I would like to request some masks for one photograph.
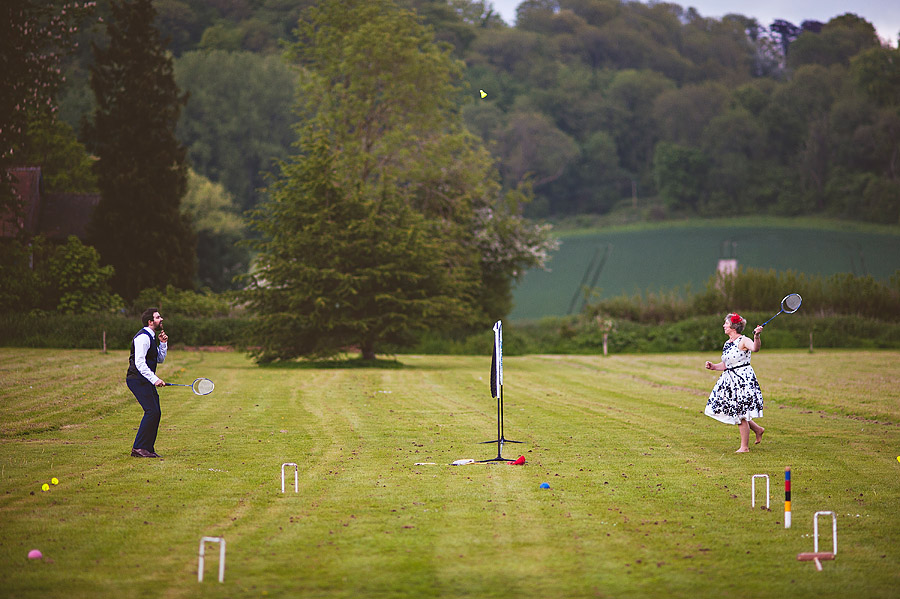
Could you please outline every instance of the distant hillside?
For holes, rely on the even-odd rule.
[[[561,234],[561,245],[549,262],[550,271],[534,270],[527,272],[514,292],[515,307],[508,317],[513,320],[565,315],[579,310],[583,304],[582,286],[586,285],[599,289],[603,298],[648,291],[670,290],[690,285],[693,291],[700,291],[715,272],[720,258],[736,258],[739,267],[788,270],[825,276],[845,272],[887,280],[900,268],[900,233],[888,230],[793,223],[787,220],[764,221],[737,221],[732,225],[697,221],[638,228],[617,228]]]

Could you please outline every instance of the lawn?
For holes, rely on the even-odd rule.
[[[716,354],[507,357],[504,362],[505,437],[525,443],[504,445],[504,458],[527,457],[523,467],[503,463],[450,466],[455,459],[496,457],[497,445],[479,443],[496,438],[496,405],[489,395],[490,357],[398,356],[395,368],[257,367],[242,354],[187,352],[175,348],[159,372],[169,382],[187,382],[204,375],[216,381],[214,394],[202,398],[181,387],[163,389],[163,419],[156,448],[161,461],[128,457],[141,411],[123,383],[126,352],[0,349],[0,596],[15,597],[589,597],[896,597],[900,582],[900,401],[900,351],[764,351],[753,358],[766,398],[763,442],[749,454],[737,455],[738,431],[701,413],[716,375],[701,366]],[[828,509],[837,513],[838,555],[820,571],[795,556],[813,549],[813,512]],[[197,583],[197,547],[202,536],[223,536],[227,542],[225,582],[217,583],[218,547],[208,544],[205,581]],[[792,466],[793,527],[784,529],[784,467]],[[771,509],[764,509],[764,484],[757,483],[757,509],[751,509],[751,475],[765,473],[771,479]],[[299,464],[299,493],[290,467],[282,494],[280,469],[285,461]],[[820,518],[822,549],[831,548],[830,519]],[[40,487],[53,476],[61,481],[45,493]],[[34,547],[43,551],[43,560],[26,559]]]

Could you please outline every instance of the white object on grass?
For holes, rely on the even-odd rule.
[[[198,583],[203,581],[205,554],[205,542],[218,542],[220,546],[218,582],[222,583],[224,581],[225,563],[225,557],[226,545],[224,537],[201,537],[199,548],[198,571]]]
[[[283,463],[281,467],[281,492],[284,493],[285,491],[285,466],[294,466],[295,470],[295,493],[299,493],[298,476],[298,465],[295,463]]]

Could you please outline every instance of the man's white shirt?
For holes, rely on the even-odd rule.
[[[135,351],[135,366],[140,373],[154,385],[160,379],[151,371],[146,362],[146,356],[151,344],[151,338],[140,334],[134,339]],[[159,364],[164,362],[167,352],[167,342],[159,342],[157,363]],[[147,331],[155,338],[155,331],[149,327],[143,327]]]

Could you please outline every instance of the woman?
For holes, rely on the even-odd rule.
[[[736,453],[749,452],[749,430],[754,430],[756,444],[760,443],[765,429],[752,421],[763,416],[763,397],[754,371],[750,364],[751,352],[758,352],[761,347],[760,333],[764,327],[756,326],[753,341],[742,334],[747,321],[737,313],[731,313],[725,318],[723,329],[729,339],[723,346],[722,361],[716,364],[706,361],[705,369],[723,372],[710,394],[705,410],[705,414],[727,424],[738,424],[741,444]]]

